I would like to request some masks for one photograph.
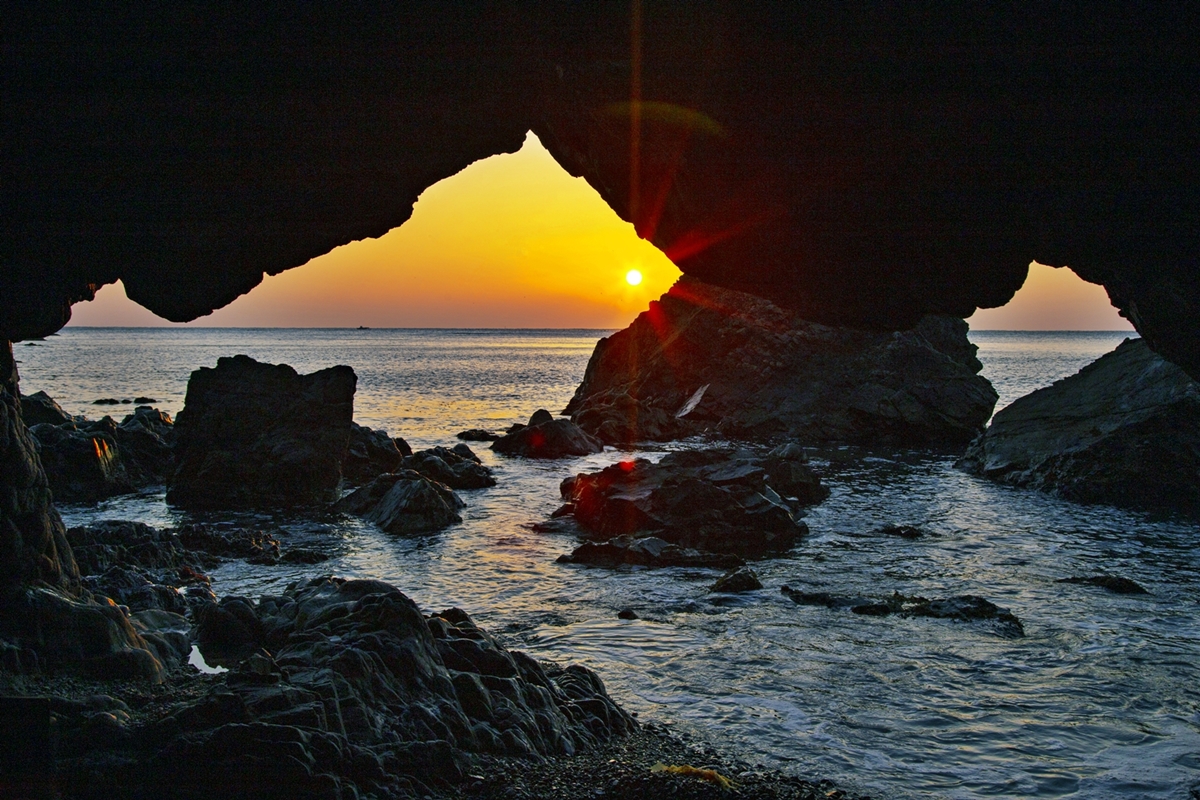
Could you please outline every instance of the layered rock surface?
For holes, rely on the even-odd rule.
[[[644,459],[620,462],[595,473],[580,474],[564,481],[560,491],[567,504],[555,515],[572,517],[586,537],[597,541],[577,549],[569,560],[610,565],[622,564],[736,566],[735,560],[710,558],[714,554],[755,557],[785,552],[808,530],[801,518],[801,507],[821,501],[829,494],[816,474],[785,448],[764,457],[734,456],[726,452],[669,452],[656,465]]]
[[[909,332],[881,333],[816,324],[758,297],[684,277],[627,328],[600,341],[566,413],[585,430],[610,443],[673,439],[707,430],[738,436],[765,437],[781,435],[807,442],[838,442],[948,447],[966,444],[981,431],[998,397],[988,381],[978,374],[981,368],[962,319],[927,317]]]
[[[1154,353],[1142,339],[1128,340],[1075,375],[1019,399],[996,414],[986,432],[975,441],[958,464],[966,470],[1008,484],[1048,491],[1077,502],[1200,510],[1200,386],[1180,368]]]
[[[242,355],[219,359],[216,368],[200,368],[191,374],[183,410],[176,421],[176,470],[166,495],[169,503],[185,507],[264,507],[325,503],[336,500],[342,477],[341,466],[349,448],[356,377],[352,369],[342,365],[302,376],[289,366],[264,364]]]

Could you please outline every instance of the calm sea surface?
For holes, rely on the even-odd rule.
[[[575,544],[570,537],[534,533],[527,527],[557,508],[562,478],[616,461],[616,453],[539,463],[478,453],[497,472],[498,486],[461,494],[468,504],[462,524],[431,536],[398,539],[351,518],[250,517],[250,521],[281,528],[286,544],[332,542],[339,555],[318,567],[225,565],[213,574],[219,594],[275,592],[313,570],[393,581],[428,611],[458,605],[513,646],[543,659],[585,663],[598,671],[617,700],[646,720],[674,724],[763,765],[834,780],[881,797],[1185,798],[1200,777],[1200,526],[1187,520],[1075,505],[1036,493],[1001,487],[957,472],[949,458],[918,453],[836,449],[812,454],[834,495],[807,515],[812,534],[786,556],[754,564],[766,589],[738,597],[708,595],[712,569],[605,570],[555,564]],[[560,411],[578,384],[599,331],[108,329],[67,328],[56,336],[17,348],[24,392],[45,390],[73,414],[123,416],[133,405],[94,406],[95,399],[149,396],[173,415],[181,409],[189,371],[237,353],[310,370],[349,363],[359,376],[355,418],[422,446],[455,443],[454,433],[468,427],[502,428],[541,407]],[[998,407],[1069,374],[1117,345],[1126,334],[973,332],[985,373],[1001,393]],[[1024,623],[1026,638],[1005,640],[974,626],[935,620],[877,618],[795,604],[778,593],[783,585],[853,595],[981,595],[1012,610]],[[120,517],[168,527],[190,518],[165,506],[161,491],[63,510],[69,525]],[[1056,580],[1101,572],[1127,576],[1149,589],[1148,596],[1120,596]],[[933,535],[911,542],[872,533],[886,523],[918,524]],[[621,622],[615,612],[629,606],[642,618]]]

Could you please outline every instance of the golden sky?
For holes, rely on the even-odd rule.
[[[623,328],[676,280],[680,272],[662,252],[636,235],[583,180],[567,176],[531,132],[520,152],[482,160],[422,192],[409,222],[382,237],[352,243],[280,275],[266,278],[257,289],[190,325],[252,327],[378,327]],[[1044,330],[1128,330],[1132,327],[1113,310],[1102,287],[1083,282],[1072,271],[1034,264],[1022,289],[1005,308],[978,311],[969,321],[973,329]],[[128,300],[120,283],[102,288],[93,302],[75,304],[71,324],[105,326],[172,325]],[[630,285],[625,276],[636,268],[644,278],[638,286]]]
[[[265,278],[260,286],[223,308],[190,324],[199,326],[292,327],[457,327],[622,328],[670,287],[681,273],[659,249],[637,237],[632,225],[621,220],[583,179],[570,177],[552,158],[532,133],[519,152],[485,159],[423,191],[408,222],[380,238],[356,241],[279,275]],[[170,325],[125,298],[123,286],[105,286],[93,302],[74,305],[72,325]],[[625,279],[630,270],[640,271],[643,280],[635,287]]]

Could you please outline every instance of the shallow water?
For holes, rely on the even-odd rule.
[[[271,593],[315,570],[394,581],[428,611],[457,604],[512,645],[543,659],[584,662],[597,670],[619,702],[646,718],[694,730],[754,762],[832,779],[878,796],[1179,798],[1200,779],[1200,525],[1184,520],[1070,504],[1045,495],[1002,487],[959,473],[946,456],[839,449],[812,454],[834,495],[809,513],[810,536],[785,557],[754,564],[766,589],[738,597],[709,595],[714,569],[604,570],[553,563],[574,545],[571,537],[528,530],[557,506],[560,479],[613,462],[615,453],[538,464],[479,451],[500,480],[493,488],[464,493],[464,523],[434,536],[395,538],[355,519],[254,518],[287,531],[285,545],[335,541],[338,557],[317,567],[225,565],[213,574],[219,593]],[[181,406],[188,371],[239,351],[306,370],[347,362],[360,374],[357,419],[407,437],[416,447],[452,443],[455,431],[468,427],[500,428],[542,406],[559,411],[574,390],[599,332],[310,331],[119,331],[70,329],[20,352],[23,390],[45,389],[71,412],[100,416],[91,399],[149,394],[173,412]],[[1124,335],[971,334],[1005,404],[1026,390],[1064,376],[1116,345]],[[877,618],[794,604],[778,592],[783,586],[867,596],[981,594],[1022,619],[1027,637],[1005,639],[984,626],[931,619]],[[63,511],[70,525],[107,517],[173,525],[185,519],[152,493]],[[1059,578],[1101,571],[1129,577],[1150,590],[1146,596],[1118,596],[1093,587],[1055,583]],[[929,535],[912,542],[874,533],[888,523],[919,524]],[[622,608],[636,609],[641,620],[617,620]]]

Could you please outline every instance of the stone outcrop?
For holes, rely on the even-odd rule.
[[[368,482],[379,475],[396,471],[400,466],[403,458],[412,454],[411,449],[403,438],[391,438],[386,431],[376,430],[352,422],[349,445],[342,469],[343,477],[353,484],[362,484]]]
[[[62,425],[77,421],[74,416],[66,413],[57,402],[42,390],[31,395],[21,395],[20,400],[23,420],[27,426],[32,427],[39,424]]]
[[[598,342],[581,384],[565,411],[584,429],[609,443],[674,439],[710,429],[728,435],[760,438],[780,435],[801,441],[952,447],[964,445],[981,431],[998,397],[988,381],[978,374],[981,368],[962,319],[928,316],[909,332],[885,333],[816,324],[761,298],[684,277],[627,328]]]
[[[836,595],[821,591],[807,592],[784,585],[780,592],[798,605],[812,605],[835,609],[848,609],[855,614],[880,617],[891,616],[945,619],[962,622],[979,623],[1005,638],[1019,638],[1025,635],[1023,626],[1019,619],[1008,610],[976,595],[964,595],[932,599],[919,596],[906,596],[896,591],[889,597],[878,599]]]
[[[32,398],[22,398],[23,407],[35,408],[35,418],[48,420],[30,425],[30,431],[38,444],[39,456],[56,500],[62,502],[85,503],[132,492],[141,487],[164,484],[174,470],[173,445],[174,438],[173,423],[169,415],[147,406],[139,407],[119,424],[107,416],[97,421],[57,414],[55,410],[61,411],[53,400],[40,392]]]
[[[974,442],[958,464],[966,470],[1008,484],[1048,491],[1073,501],[1148,508],[1172,508],[1193,512],[1200,510],[1200,386],[1181,369],[1152,352],[1143,340],[1128,340],[1075,375],[1019,399],[996,414],[986,432]]]
[[[284,593],[257,599],[228,598],[212,611],[210,640],[242,638],[250,651],[205,692],[140,727],[118,726],[117,734],[93,743],[59,777],[66,790],[78,790],[85,780],[91,796],[270,797],[417,797],[433,795],[462,780],[477,756],[494,755],[532,758],[574,754],[634,730],[637,724],[608,697],[598,676],[581,666],[547,666],[505,647],[457,608],[426,616],[399,589],[377,581],[321,578],[292,585]],[[240,633],[220,632],[222,624]]]
[[[616,463],[598,472],[582,474],[564,480],[560,491],[567,504],[556,515],[572,517],[587,538],[609,543],[609,547],[584,549],[573,554],[573,560],[626,563],[672,563],[662,555],[667,544],[704,553],[758,557],[787,551],[807,531],[800,508],[823,500],[829,493],[812,470],[782,449],[765,457],[733,456],[729,453],[695,451],[668,453],[656,464],[643,459]],[[791,482],[775,491],[771,483],[773,473],[785,476]],[[643,537],[653,537],[663,544],[639,543]],[[681,550],[665,554],[696,559]],[[807,472],[807,481],[796,481],[799,472]],[[727,568],[736,564],[723,562],[708,564]],[[632,542],[618,538],[632,535]]]
[[[545,409],[540,409],[532,415],[527,425],[513,427],[509,432],[493,441],[491,450],[506,455],[533,458],[560,458],[587,455],[604,451],[600,441],[591,436],[570,420],[553,418]]]
[[[706,0],[686,5],[644,2],[632,48],[630,4],[520,8],[486,5],[463,10],[432,2],[376,7],[348,16],[339,3],[259,3],[252,10],[205,6],[192,14],[100,15],[83,8],[52,16],[36,5],[8,13],[2,129],[16,158],[0,202],[0,339],[44,335],[65,323],[72,302],[90,298],[98,286],[121,278],[130,297],[170,320],[191,319],[229,302],[262,280],[353,240],[379,235],[405,221],[422,190],[483,157],[515,150],[531,128],[569,174],[584,176],[610,206],[693,277],[766,296],[823,323],[907,329],[929,313],[967,317],[976,306],[1002,306],[1022,283],[1030,259],[1071,268],[1100,284],[1156,350],[1200,377],[1200,285],[1193,256],[1200,248],[1200,155],[1189,138],[1200,30],[1188,6],[1093,8],[1085,16],[1066,6],[963,5],[930,14],[880,13],[842,4],[742,4]],[[73,102],[82,85],[92,102]]]
[[[262,364],[246,356],[219,359],[216,368],[201,368],[191,374],[184,406],[176,422],[176,470],[167,492],[168,503],[189,508],[267,507],[325,503],[336,500],[341,481],[341,467],[350,442],[356,376],[351,368],[340,365],[302,376],[287,365]]]
[[[381,475],[370,483],[341,499],[333,508],[337,511],[360,516],[391,533],[406,535],[434,532],[462,521],[457,511],[465,506],[461,499],[445,485],[435,482],[412,470],[403,470],[397,473]]]
[[[480,460],[466,444],[460,443],[451,448],[436,447],[416,452],[404,458],[402,464],[403,468],[415,471],[431,480],[442,484],[454,490],[467,490],[484,488],[496,485],[496,481],[490,468],[483,466]]]

